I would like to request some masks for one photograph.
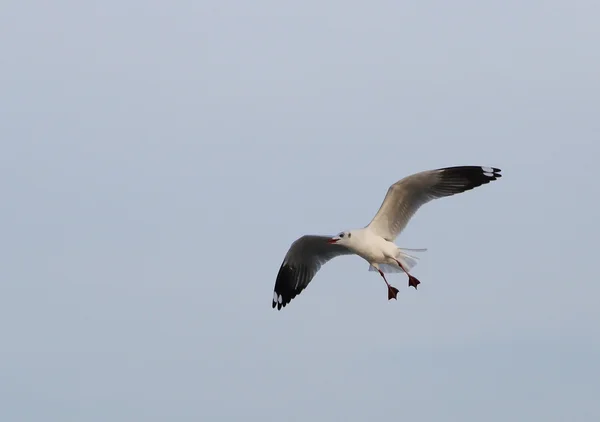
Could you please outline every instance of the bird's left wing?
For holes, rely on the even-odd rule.
[[[320,268],[327,262],[337,256],[353,254],[353,252],[344,246],[336,244],[331,244],[327,242],[331,237],[325,236],[309,235],[305,235],[293,242],[284,259],[277,276],[274,288],[272,307],[279,310],[286,305],[306,288]]]

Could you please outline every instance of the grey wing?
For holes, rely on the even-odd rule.
[[[293,242],[284,259],[277,276],[274,288],[272,307],[279,310],[287,305],[290,301],[304,290],[314,277],[320,268],[327,262],[337,256],[352,254],[353,252],[342,245],[330,244],[326,241],[331,238],[327,236],[305,235]]]
[[[371,228],[374,232],[392,242],[400,234],[416,211],[424,204],[434,199],[449,196],[469,190],[488,183],[501,177],[500,169],[491,167],[469,166],[457,166],[425,171],[411,175],[402,179],[390,187],[383,202],[375,216],[367,227]]]

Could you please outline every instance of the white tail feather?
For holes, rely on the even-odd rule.
[[[378,264],[379,267],[382,272],[387,274],[388,273],[403,273],[404,271],[400,268],[397,266],[386,264]],[[369,271],[378,271],[376,268],[371,265],[369,267]]]
[[[407,254],[403,251],[425,252],[428,249],[416,249],[398,248],[398,252],[396,257],[407,271],[409,271],[417,265],[419,258],[415,256]],[[401,273],[405,271],[396,265],[384,264],[379,264],[379,267],[383,273]],[[379,271],[371,265],[369,267],[369,271]]]
[[[408,248],[398,248],[404,251],[422,252],[426,252],[427,250],[427,248],[412,248],[414,249]]]

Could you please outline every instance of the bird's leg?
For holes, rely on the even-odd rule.
[[[397,294],[399,291],[398,289],[390,285],[386,279],[384,273],[379,269],[378,268],[379,273],[383,278],[388,288],[388,300],[391,300],[392,298],[397,300]]]
[[[397,264],[399,265],[402,270],[406,273],[409,278],[409,282],[408,283],[409,287],[411,286],[417,289],[417,287],[421,282],[415,277],[410,274],[409,273],[404,267],[399,260],[396,259]]]

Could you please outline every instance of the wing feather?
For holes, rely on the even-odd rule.
[[[338,256],[353,254],[353,252],[341,245],[326,243],[330,236],[305,235],[293,242],[288,251],[279,270],[275,283],[272,303],[272,307],[279,310],[284,307],[294,298],[304,290],[312,280],[320,268],[328,261]]]
[[[367,227],[391,242],[401,233],[417,210],[423,205],[431,200],[448,196],[467,191],[488,183],[501,177],[500,169],[491,167],[471,166],[455,166],[420,172],[406,177],[390,186],[384,199],[377,213]]]

